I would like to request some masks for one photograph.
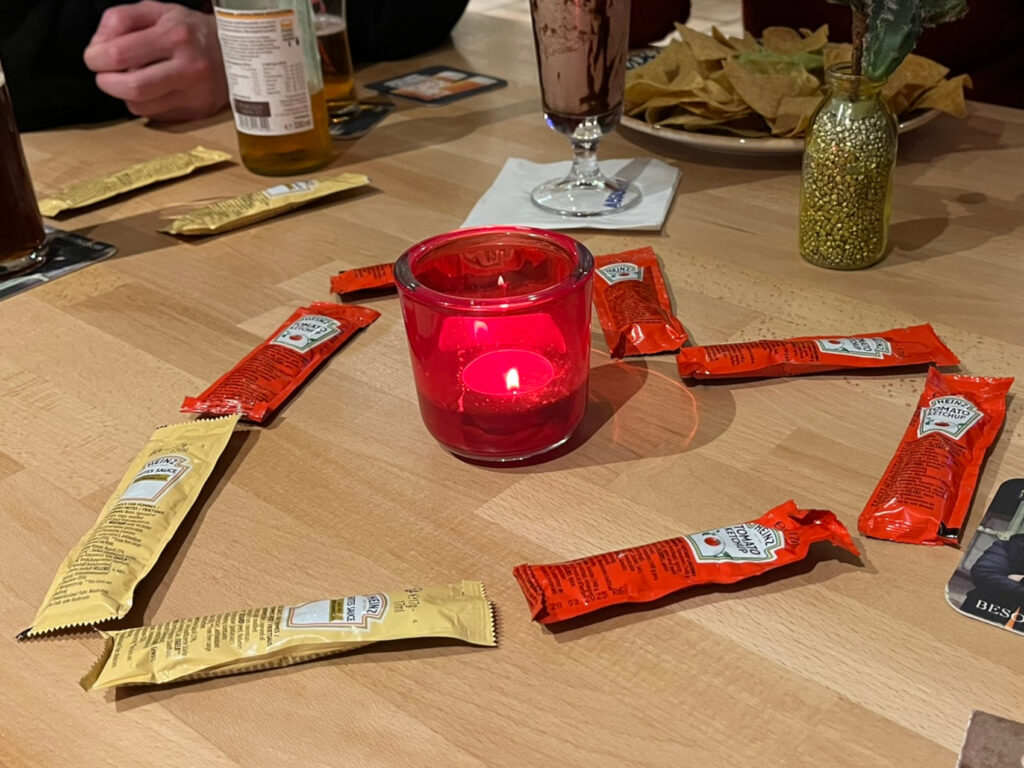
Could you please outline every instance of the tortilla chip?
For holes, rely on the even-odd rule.
[[[626,72],[627,85],[632,79],[643,79],[666,83],[670,82],[683,73],[689,73],[698,72],[698,62],[692,50],[682,40],[674,40],[654,59],[641,66]]]
[[[667,96],[674,96],[681,99],[692,94],[694,90],[704,85],[704,81],[696,72],[681,73],[677,78],[670,83],[660,83],[648,80],[635,80],[627,84],[624,91],[624,109],[629,114],[640,111],[647,102]]]
[[[677,23],[676,28],[682,37],[683,42],[692,50],[698,61],[705,62],[728,59],[736,53],[733,49],[717,41],[714,37],[703,34],[693,29]]]
[[[717,131],[722,131],[745,137],[762,137],[767,134],[762,119],[751,113],[725,122],[690,114],[680,113],[681,114],[665,119],[657,124],[662,127],[681,127],[687,130],[695,130],[699,131],[711,128]]]
[[[670,104],[653,104],[645,105],[642,117],[645,122],[651,125],[657,125],[663,120],[670,118],[680,113],[680,106],[677,101]]]
[[[694,94],[681,96],[677,94],[655,98],[640,106],[639,111],[643,111],[643,120],[654,125],[667,117],[677,114],[680,109],[692,104],[702,108],[704,100],[701,96]],[[712,110],[711,115],[717,120],[727,119],[731,115]]]
[[[835,44],[837,43],[830,43],[823,48],[824,66],[826,69],[838,63],[849,63],[852,59],[852,45],[847,43]]]
[[[886,87],[896,91],[906,83],[915,83],[930,87],[942,81],[949,72],[948,68],[928,58],[911,53],[903,61],[886,83]]]
[[[787,56],[819,50],[828,43],[828,25],[823,25],[815,31],[805,36],[793,29],[782,27],[768,27],[762,32],[763,47],[771,52]]]
[[[763,46],[745,31],[743,38],[728,37],[715,27],[709,36],[678,25],[682,38],[666,47],[657,58],[626,73],[626,114],[641,116],[652,124],[686,130],[727,132],[743,136],[799,137],[805,132],[811,117],[827,91],[823,83],[825,67],[851,60],[852,45],[827,43],[827,28],[794,30],[776,27],[765,29]],[[962,117],[966,112],[962,87],[971,85],[968,77],[943,79],[948,72],[941,64],[910,54],[885,85],[881,94],[898,116],[918,109],[937,109]]]
[[[716,41],[736,52],[752,52],[757,51],[759,47],[756,39],[747,32],[744,32],[744,37],[740,38],[728,36],[717,27],[713,25],[711,34]]]
[[[820,82],[806,71],[796,66],[791,66],[784,72],[767,74],[755,72],[731,58],[724,63],[724,68],[740,97],[758,113],[767,118],[777,118],[782,100],[787,97],[812,96],[819,92]]]
[[[738,95],[735,87],[729,79],[728,74],[723,68],[706,79],[713,82],[733,97],[738,99]]]
[[[818,95],[811,96],[787,97],[780,101],[777,118],[768,121],[772,131],[772,135],[789,138],[802,136],[805,132],[815,111],[822,101],[822,97]]]
[[[747,106],[734,89],[725,88],[713,78],[704,81],[703,86],[696,91],[704,96],[709,107],[717,108],[723,112],[732,112],[744,110]]]
[[[719,121],[726,121],[751,113],[750,107],[744,106],[736,110],[724,110],[714,105],[710,105],[703,99],[699,97],[680,102],[680,105],[691,113]]]
[[[729,39],[732,45],[738,50],[746,51],[750,52],[758,50],[759,47],[756,38],[751,35],[748,31],[745,31],[742,39],[731,37]]]
[[[913,54],[909,54],[887,81],[882,90],[882,95],[896,115],[902,114],[928,89],[941,82],[949,71],[947,67],[924,57]]]
[[[754,72],[770,74],[785,74],[792,71],[794,66],[809,72],[823,72],[824,68],[823,56],[816,52],[804,52],[788,55],[777,53],[764,49],[753,52],[741,52],[734,59]],[[822,76],[818,78],[820,83]]]
[[[972,81],[968,75],[964,74],[939,83],[927,91],[913,103],[910,110],[936,109],[963,119],[967,114],[963,88],[968,87],[973,87]]]
[[[716,26],[712,26],[711,34],[714,39],[722,45],[734,50],[738,50],[732,43],[729,37]]]

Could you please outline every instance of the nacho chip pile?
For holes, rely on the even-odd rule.
[[[765,29],[760,42],[746,32],[743,38],[728,37],[715,28],[710,36],[677,24],[682,39],[673,41],[653,60],[626,73],[625,113],[659,126],[695,131],[723,132],[745,137],[802,137],[812,115],[825,94],[824,73],[826,66],[852,58],[850,44],[829,44],[827,25],[813,31],[774,27]],[[935,109],[963,118],[966,114],[963,89],[971,84],[967,75],[944,79],[949,69],[927,58],[910,54],[887,82],[882,95],[898,117],[920,110]]]

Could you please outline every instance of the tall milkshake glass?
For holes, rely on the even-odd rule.
[[[598,166],[596,148],[601,135],[612,131],[621,116],[628,45],[630,0],[530,0],[545,119],[552,129],[566,135],[572,143],[574,155],[572,167],[567,178],[545,182],[532,191],[532,200],[542,209],[568,216],[592,216],[613,214],[637,204],[641,197],[640,190],[626,179],[605,176]]]

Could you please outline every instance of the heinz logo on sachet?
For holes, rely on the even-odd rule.
[[[154,502],[174,484],[190,470],[191,464],[186,456],[174,454],[159,456],[147,462],[135,476],[133,480],[120,497],[122,501],[135,501]]]
[[[610,285],[618,282],[627,281],[639,281],[643,279],[643,267],[630,263],[621,262],[612,264],[602,267],[597,270],[598,274]]]
[[[928,406],[921,409],[920,418],[917,433],[918,437],[923,437],[928,434],[938,432],[949,436],[957,440],[982,418],[983,414],[971,401],[959,396],[946,396],[931,400]]]
[[[340,323],[335,319],[319,315],[306,315],[292,324],[271,341],[272,344],[289,347],[299,352],[305,352],[319,344],[336,335],[340,332]]]
[[[881,359],[892,354],[892,346],[886,339],[879,337],[862,337],[860,338],[852,338],[816,339],[815,342],[821,351],[826,353]]]
[[[776,559],[776,551],[785,544],[784,537],[781,531],[763,526],[750,524],[741,524],[696,534],[689,535],[685,537],[692,545],[696,559],[703,562],[721,560],[752,561],[768,562]]]

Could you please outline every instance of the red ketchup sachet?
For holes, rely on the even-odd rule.
[[[901,542],[931,545],[958,544],[986,453],[997,435],[1005,418],[1005,401],[1013,378],[986,378],[944,374],[931,368],[914,414],[897,450],[859,519],[859,530],[867,536]]]
[[[683,348],[677,356],[678,371],[683,378],[709,379],[716,378],[783,377],[846,369],[879,368],[927,364],[946,366],[959,364],[959,359],[939,338],[929,324],[848,337],[830,336],[800,337],[782,340],[764,340]]]
[[[316,302],[309,306],[297,309],[271,336],[261,343],[198,397],[186,397],[181,408],[182,412],[224,415],[239,413],[248,421],[262,423],[329,357],[359,330],[369,325],[380,316],[378,312],[362,306],[344,306],[323,302]]]
[[[615,358],[677,351],[686,342],[688,335],[680,322],[672,313],[671,302],[656,254],[650,247],[595,257],[594,301],[611,356]]]
[[[787,501],[750,522],[556,564],[516,566],[513,573],[527,599],[533,620],[548,624],[572,618],[616,604],[651,601],[679,590],[700,585],[733,583],[803,559],[814,542],[827,541],[854,554],[860,555],[847,530],[830,511],[800,510],[793,501]]]
[[[350,294],[367,292],[395,290],[393,263],[380,264],[343,271],[331,277],[331,291],[342,297]]]

